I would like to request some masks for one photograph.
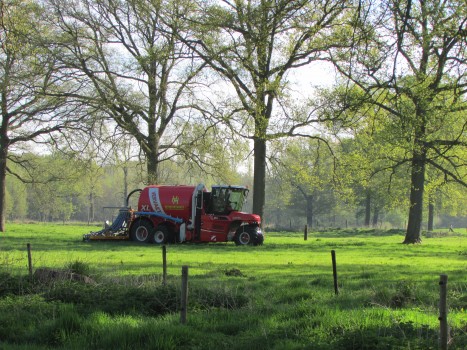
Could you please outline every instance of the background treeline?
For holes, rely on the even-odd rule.
[[[285,230],[302,230],[305,224],[316,229],[366,227],[403,229],[407,224],[407,182],[401,177],[389,184],[389,179],[383,176],[375,177],[366,189],[355,178],[361,175],[363,163],[352,163],[356,154],[341,155],[338,169],[333,170],[334,165],[333,159],[311,142],[307,143],[287,143],[288,152],[278,153],[267,181],[267,195],[264,221],[268,229]],[[124,206],[128,194],[131,190],[144,187],[145,166],[134,160],[117,163],[110,161],[103,163],[95,159],[71,158],[59,153],[43,155],[31,153],[23,156],[29,162],[28,171],[33,172],[35,181],[26,183],[12,176],[7,183],[7,220],[12,221],[102,223],[115,217],[119,207]],[[160,170],[165,184],[191,184],[204,183],[208,186],[218,183],[252,185],[251,167],[241,167],[241,171],[235,171],[228,163],[221,167],[222,173],[216,173],[219,169],[213,169],[211,174],[187,161],[164,163]],[[464,229],[467,204],[462,187],[453,185],[433,187],[432,201],[425,209],[431,214],[432,228],[446,228],[451,226]],[[243,210],[251,211],[251,194]],[[131,198],[130,206],[136,208],[137,194]],[[338,171],[353,181],[338,179]],[[336,152],[344,152],[339,144],[334,144]],[[423,224],[423,229],[429,229],[428,217]],[[320,162],[319,166],[314,166],[312,162]],[[358,173],[349,174],[352,169]]]

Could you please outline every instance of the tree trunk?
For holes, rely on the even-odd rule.
[[[372,227],[376,227],[378,222],[379,216],[379,208],[377,207],[374,208],[372,223]]]
[[[89,204],[88,221],[88,225],[90,225],[90,223],[94,221],[94,198],[93,191],[91,191],[89,195]]]
[[[430,195],[429,197],[428,216],[428,223],[427,228],[429,232],[433,231],[434,227],[434,202],[433,195]]]
[[[420,152],[414,151],[414,157],[412,161],[411,180],[410,205],[409,212],[409,216],[406,235],[403,243],[408,244],[421,243],[421,227],[423,216],[423,201],[425,177],[425,171],[426,151],[422,149]]]
[[[266,154],[266,140],[261,138],[254,139],[254,170],[253,193],[253,213],[259,215],[261,218],[263,224],[264,210],[265,200],[265,196]]]
[[[152,154],[147,154],[147,173],[148,185],[158,184],[158,166],[159,162],[158,161],[157,156],[153,156]]]
[[[123,167],[123,174],[124,176],[123,181],[123,185],[124,189],[123,190],[123,206],[124,208],[127,204],[126,202],[128,194],[128,168],[125,164]]]
[[[307,206],[306,210],[307,224],[309,228],[312,228],[313,222],[313,208],[313,196],[311,195],[307,196],[306,197],[306,202]]]
[[[6,178],[8,150],[10,145],[10,141],[8,136],[9,116],[7,112],[7,93],[4,91],[2,91],[1,96],[1,103],[2,119],[0,127],[0,232],[5,232],[5,226],[6,204],[5,200],[6,198]],[[8,79],[5,76],[4,79]]]
[[[364,225],[365,227],[369,227],[370,226],[371,212],[371,195],[369,190],[367,190],[365,202],[365,218]]]
[[[5,232],[5,219],[6,205],[5,201],[6,193],[6,166],[8,151],[7,147],[2,143],[0,153],[0,232]],[[3,141],[3,136],[2,139]]]

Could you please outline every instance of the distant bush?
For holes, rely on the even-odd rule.
[[[415,288],[416,288],[414,283],[405,281],[401,281],[397,283],[396,288],[395,294],[391,297],[390,302],[390,306],[394,308],[400,308],[405,307],[413,303],[416,299],[416,293]]]
[[[387,232],[385,233],[392,234],[396,234],[403,235],[405,234],[405,230],[401,229],[390,229],[385,231]]]

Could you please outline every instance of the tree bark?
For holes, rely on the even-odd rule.
[[[152,121],[148,126],[147,148],[146,148],[145,152],[147,163],[147,177],[148,185],[158,184],[158,168],[160,160],[159,159],[159,147],[160,135],[164,134],[165,128],[165,123],[161,123],[158,132],[155,132],[156,128],[156,116],[155,114],[151,117]],[[159,118],[165,119],[165,111],[161,117]],[[153,105],[150,109],[155,111],[155,107]],[[149,112],[154,113],[156,112]]]
[[[369,190],[367,190],[365,202],[365,218],[364,225],[365,227],[369,227],[370,226],[371,212],[371,195]]]
[[[307,224],[309,228],[312,228],[313,222],[313,215],[314,217],[313,208],[313,196],[311,195],[307,196],[306,197],[306,202],[307,206],[306,210]]]
[[[265,197],[266,163],[266,140],[262,138],[256,138],[254,141],[254,170],[253,193],[253,213],[259,215],[262,220],[264,215]]]
[[[379,211],[380,211],[378,207],[375,207],[373,212],[372,227],[376,227],[378,223],[379,215]]]
[[[6,204],[5,200],[6,194],[6,176],[7,166],[8,150],[10,145],[10,141],[8,135],[8,129],[10,121],[10,117],[8,111],[7,98],[8,100],[8,88],[7,90],[9,75],[9,69],[6,69],[2,84],[3,85],[1,93],[1,110],[2,118],[0,128],[0,232],[5,232],[5,226]]]
[[[433,231],[434,227],[434,205],[432,196],[430,194],[429,198],[428,215],[428,231]]]
[[[128,172],[129,170],[127,165],[124,165],[123,168],[123,188],[124,186],[123,193],[123,206],[124,208],[127,204],[126,202],[128,194]]]
[[[155,156],[153,152],[146,154],[147,158],[147,177],[148,185],[157,184],[158,180],[158,167],[159,161],[156,152]]]
[[[92,189],[89,195],[89,204],[88,221],[88,225],[90,225],[90,223],[94,221],[94,197]]]
[[[6,112],[6,94],[2,92],[2,124],[0,127],[0,232],[5,232],[5,222],[6,204],[5,200],[6,196],[6,181],[7,163],[9,144],[8,130],[9,118]]]
[[[5,232],[5,213],[6,205],[5,201],[6,195],[6,164],[7,160],[8,150],[3,141],[4,138],[2,134],[1,142],[0,159],[0,232]]]
[[[414,150],[414,157],[412,161],[411,180],[410,205],[409,212],[409,216],[406,235],[403,243],[408,244],[421,243],[421,227],[423,216],[423,201],[425,177],[426,150],[422,149],[421,151]]]

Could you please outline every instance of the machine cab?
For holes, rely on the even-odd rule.
[[[217,186],[212,186],[212,191],[209,197],[208,202],[206,207],[208,213],[220,215],[227,215],[234,211],[241,211],[248,195],[249,190],[245,187],[241,186],[230,186],[221,185]]]

